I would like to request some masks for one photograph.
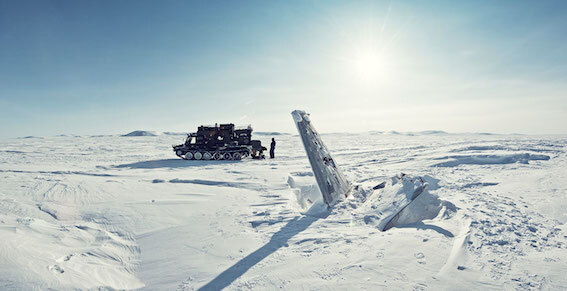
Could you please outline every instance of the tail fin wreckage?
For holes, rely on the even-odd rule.
[[[295,110],[291,114],[300,135],[319,189],[322,195],[323,201],[329,210],[341,200],[347,198],[359,189],[348,181],[324,144],[320,136],[313,126],[309,117],[309,114],[302,110]],[[384,231],[396,226],[408,214],[404,212],[428,187],[428,183],[424,181],[420,176],[417,179],[412,179],[412,185],[415,180],[415,188],[399,203],[394,203],[395,207],[389,211],[389,215],[379,223],[378,228]],[[392,185],[399,183],[401,184],[407,182],[409,178],[404,174],[396,176],[393,180]],[[371,191],[386,187],[386,181],[374,186]]]
[[[291,113],[300,135],[319,188],[323,197],[324,202],[330,207],[334,205],[337,201],[343,197],[347,197],[352,191],[352,186],[347,180],[332,158],[328,150],[321,140],[320,136],[313,127],[310,121],[309,116],[305,111],[296,110]]]

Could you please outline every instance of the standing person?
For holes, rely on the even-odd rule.
[[[273,159],[274,157],[274,152],[276,144],[275,140],[273,137],[271,142],[270,149],[270,158]]]

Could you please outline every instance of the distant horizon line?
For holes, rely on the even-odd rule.
[[[404,131],[390,130],[368,130],[364,131],[344,131],[322,132],[318,132],[325,135],[336,134],[361,134],[366,133],[370,134],[399,135],[411,136],[420,135],[503,135],[526,136],[543,136],[547,135],[556,136],[567,135],[567,133],[545,133],[541,134],[525,133],[507,133],[485,132],[449,132],[441,130]],[[112,136],[127,137],[159,136],[162,135],[185,135],[191,132],[164,131],[144,130],[135,130],[125,133],[99,134],[79,134],[65,133],[53,135],[32,135],[0,138],[1,139],[18,139],[37,138],[60,137],[108,137]],[[297,133],[293,133],[281,131],[253,131],[252,134],[263,135],[298,135]],[[128,135],[137,132],[141,133],[140,136]],[[145,136],[144,133],[148,133]]]

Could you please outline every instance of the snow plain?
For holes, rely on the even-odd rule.
[[[360,187],[352,196],[327,212],[319,208],[317,188],[299,137],[295,135],[277,135],[276,160],[187,161],[176,158],[170,146],[183,142],[183,135],[164,134],[155,136],[65,136],[3,140],[0,146],[0,289],[86,289],[90,288],[171,290],[264,289],[310,290],[403,289],[567,289],[567,276],[567,141],[567,136],[459,135],[432,132],[412,135],[374,132],[359,134],[324,134],[322,138],[349,180]],[[425,182],[428,188],[403,214],[392,229],[380,231],[384,220],[406,195]],[[385,180],[386,187],[374,191],[370,189]],[[266,145],[272,135],[257,135]]]

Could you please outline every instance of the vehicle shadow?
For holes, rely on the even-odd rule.
[[[272,237],[269,242],[233,265],[224,271],[207,284],[198,289],[200,290],[220,290],[228,286],[251,268],[282,247],[287,245],[288,240],[306,229],[317,220],[326,217],[302,216],[301,218],[296,217],[290,221],[277,232]]]
[[[435,225],[427,224],[426,224],[422,222],[417,222],[417,223],[395,226],[392,228],[412,228],[426,230],[426,229],[433,230],[447,237],[454,237],[453,233],[441,227]]]
[[[176,168],[197,167],[210,165],[227,164],[237,163],[242,161],[230,160],[224,160],[220,161],[214,160],[194,160],[172,159],[160,159],[158,160],[150,160],[118,165],[114,166],[116,168],[144,169],[169,168]]]

